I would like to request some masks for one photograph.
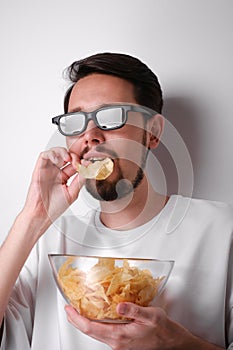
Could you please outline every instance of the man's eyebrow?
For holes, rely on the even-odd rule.
[[[82,111],[81,110],[81,108],[79,107],[75,107],[77,108],[70,109],[68,113],[73,113]]]
[[[107,103],[106,104],[104,103],[102,104],[101,104],[90,106],[87,110],[85,109],[80,108],[82,107],[78,107],[71,109],[68,110],[68,113],[72,113],[84,111],[93,111],[97,109],[98,108],[104,107],[107,106],[111,105]]]

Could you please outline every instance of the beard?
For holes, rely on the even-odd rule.
[[[118,175],[116,179],[112,181],[108,178],[104,180],[92,180],[90,179],[86,180],[86,188],[89,193],[96,199],[100,201],[112,201],[123,198],[131,193],[139,186],[142,181],[144,177],[144,171],[146,163],[149,148],[148,150],[146,147],[146,132],[144,129],[142,144],[144,146],[143,149],[140,164],[138,167],[136,174],[133,180],[129,180],[124,177],[121,169],[119,167]],[[116,162],[118,158],[116,157],[114,161]]]

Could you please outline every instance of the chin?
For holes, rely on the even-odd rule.
[[[133,192],[139,185],[142,181],[144,174],[143,169],[139,168],[135,177],[133,181],[126,179],[121,176],[115,181],[110,181],[111,175],[108,179],[104,180],[86,180],[86,188],[89,193],[96,199],[100,201],[109,201],[107,202],[118,200],[124,198]]]

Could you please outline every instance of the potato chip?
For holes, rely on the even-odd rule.
[[[92,163],[90,163],[86,168],[85,166],[78,163],[77,164],[77,171],[84,177],[88,179],[104,180],[105,179],[110,176],[113,170],[114,163],[113,162],[110,158],[106,158],[102,160],[97,160]]]
[[[98,320],[117,319],[128,320],[116,312],[116,307],[118,303],[126,301],[132,302],[142,306],[148,306],[158,292],[158,288],[160,283],[164,277],[154,278],[150,271],[145,269],[143,270],[129,264],[128,260],[124,258],[123,266],[116,266],[114,258],[99,258],[97,263],[86,272],[80,270],[71,266],[73,261],[71,257],[60,267],[58,275],[61,285],[65,294],[68,298],[73,306],[83,315],[91,319]]]

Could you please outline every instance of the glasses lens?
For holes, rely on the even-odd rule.
[[[99,110],[96,114],[96,118],[98,123],[101,128],[106,129],[113,129],[122,126],[124,123],[124,118],[123,109],[120,107],[115,107],[111,108],[108,108]]]
[[[72,114],[63,116],[60,120],[60,128],[64,134],[69,135],[76,134],[74,133],[79,133],[83,130],[85,123],[85,116],[81,113],[76,113]]]

